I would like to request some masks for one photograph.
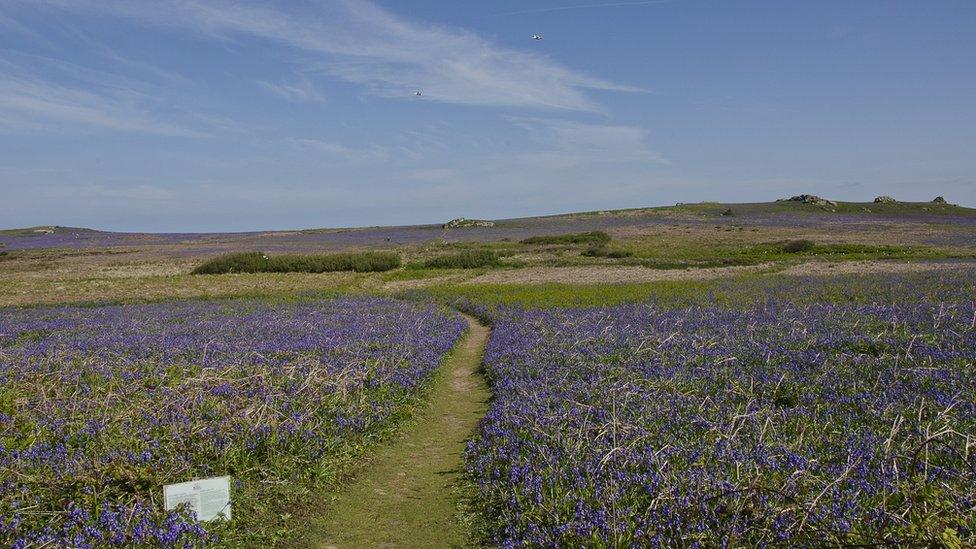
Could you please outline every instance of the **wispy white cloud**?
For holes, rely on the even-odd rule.
[[[143,133],[170,136],[183,136],[200,135],[196,131],[152,117],[143,105],[147,98],[132,90],[106,89],[92,91],[65,86],[39,78],[19,78],[0,75],[0,128],[19,130],[34,130],[71,127]]]
[[[640,0],[638,1],[610,2],[601,3],[579,4],[531,9],[508,12],[502,13],[497,15],[514,15],[535,14],[562,11],[588,9],[594,9],[618,7],[623,7],[644,6],[658,4],[668,3],[674,0]]]
[[[408,98],[416,88],[424,89],[424,99],[474,105],[598,111],[600,107],[586,93],[588,89],[638,91],[633,88],[583,74],[538,53],[501,47],[469,31],[408,20],[365,0],[325,0],[297,7],[293,4],[272,8],[264,4],[218,0],[151,2],[125,2],[117,0],[46,0],[46,4],[69,10],[99,13],[105,16],[134,18],[147,25],[165,25],[223,40],[233,40],[242,36],[252,36],[276,42],[301,54],[307,64],[347,81],[366,86],[372,93],[384,96]]]
[[[192,81],[188,78],[177,72],[165,69],[149,63],[131,58],[116,50],[108,47],[103,44],[94,44],[93,47],[107,60],[117,67],[125,67],[133,74],[143,79],[169,86],[186,87],[192,86]]]
[[[425,182],[440,182],[449,181],[458,177],[458,170],[450,168],[429,168],[410,171],[405,173],[404,177],[409,180]]]
[[[259,85],[265,89],[286,100],[297,102],[326,102],[326,96],[311,83],[307,80],[300,80],[295,82],[283,82],[277,83],[265,81],[258,82]]]
[[[325,155],[337,160],[359,163],[387,162],[391,157],[389,150],[379,147],[369,147],[357,148],[337,143],[314,139],[294,139],[294,144],[302,150]]]
[[[67,199],[82,199],[117,200],[139,202],[150,202],[167,201],[176,199],[177,194],[171,190],[158,185],[142,184],[113,186],[101,184],[86,183],[72,186],[63,185],[48,187],[42,190],[41,194],[44,198]]]
[[[51,43],[41,34],[31,29],[16,19],[0,11],[0,28],[8,35],[18,35],[28,37],[34,41],[48,45]]]
[[[0,130],[103,130],[142,133],[169,136],[196,136],[204,134],[197,129],[177,122],[169,111],[165,116],[158,112],[163,101],[155,95],[153,85],[130,77],[81,66],[51,57],[4,51],[0,53]]]
[[[650,164],[667,164],[668,160],[648,145],[646,130],[638,127],[618,125],[592,124],[558,119],[525,117],[511,119],[514,123],[526,130],[530,138],[541,147],[538,151],[524,153],[516,157],[523,161],[553,168],[565,168],[578,166],[609,163],[616,164],[627,162]]]

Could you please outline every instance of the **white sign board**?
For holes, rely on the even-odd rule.
[[[189,508],[196,513],[197,519],[201,521],[210,521],[221,517],[225,520],[231,520],[230,483],[230,477],[224,476],[164,486],[164,505],[166,510],[173,510],[182,504],[188,504]]]

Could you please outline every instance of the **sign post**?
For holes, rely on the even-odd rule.
[[[230,521],[231,517],[230,484],[230,476],[225,476],[198,480],[164,486],[164,505],[166,510],[173,510],[182,504],[188,504],[189,508],[194,511],[198,520],[203,521],[210,521],[220,518]]]

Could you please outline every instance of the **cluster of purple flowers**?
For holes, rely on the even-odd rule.
[[[771,300],[744,310],[704,307],[665,309],[645,304],[596,309],[480,309],[495,325],[484,360],[496,396],[478,434],[467,449],[468,474],[478,485],[483,517],[499,546],[743,546],[844,544],[961,546],[976,542],[976,314],[972,300],[882,305],[793,304]]]
[[[227,474],[235,477],[235,501],[245,517],[249,496],[260,483],[309,482],[336,475],[336,463],[373,438],[420,393],[425,382],[465,329],[463,320],[432,305],[414,305],[379,297],[273,303],[249,300],[113,306],[0,310],[0,544],[16,546],[186,546],[209,541],[213,535],[183,512],[165,512],[159,507],[162,484]]]

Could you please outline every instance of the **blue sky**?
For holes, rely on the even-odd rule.
[[[458,216],[494,218],[711,200],[762,201],[805,192],[842,200],[869,200],[882,193],[906,200],[929,200],[939,193],[960,204],[976,203],[976,1],[774,1],[452,0],[237,2],[226,1],[2,0],[0,15],[0,227],[52,224],[138,231],[252,230],[438,222]]]

